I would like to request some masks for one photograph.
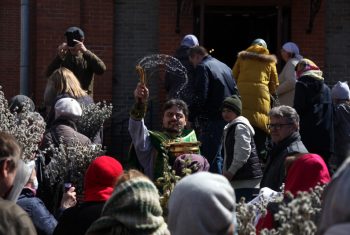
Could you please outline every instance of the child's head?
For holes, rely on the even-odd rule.
[[[238,95],[234,95],[230,97],[228,97],[223,101],[222,108],[222,116],[225,121],[230,122],[240,116],[242,111],[242,105],[240,97]]]
[[[350,100],[350,92],[349,87],[347,82],[343,82],[339,81],[333,86],[332,91],[332,97],[334,101],[335,104],[340,103],[349,102]]]

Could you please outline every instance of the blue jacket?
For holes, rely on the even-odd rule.
[[[196,99],[194,103],[190,108],[190,120],[192,120],[196,117],[200,116],[212,120],[222,120],[221,109],[222,103],[226,97],[228,97],[234,94],[239,94],[230,68],[225,64],[209,55],[208,55],[203,58],[201,63],[196,66],[195,72],[195,76],[194,87]]]
[[[53,234],[53,232],[57,224],[57,221],[52,214],[48,211],[43,202],[41,199],[37,198],[31,190],[27,188],[24,188],[21,193],[18,199],[17,204],[27,212],[33,223],[37,231],[38,235],[49,235]]]

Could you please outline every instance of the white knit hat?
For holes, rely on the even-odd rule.
[[[218,234],[224,230],[229,228],[235,219],[235,195],[234,190],[227,179],[224,176],[207,172],[199,172],[185,177],[177,183],[174,190],[171,195],[168,206],[169,211],[168,220],[168,226],[172,235],[195,234],[205,235]]]
[[[349,100],[350,98],[350,90],[347,81],[343,82],[339,81],[333,86],[332,91],[332,98],[334,99]]]
[[[189,35],[186,35],[183,39],[181,43],[181,46],[191,47],[198,46],[199,44],[198,40],[196,36],[191,34],[187,34]]]
[[[73,119],[81,116],[82,114],[82,109],[80,105],[75,99],[71,98],[62,98],[57,101],[54,108],[55,108],[55,119],[56,119],[63,116],[69,118],[73,118]]]

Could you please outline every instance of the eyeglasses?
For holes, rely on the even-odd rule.
[[[267,124],[268,129],[272,130],[271,129],[279,130],[284,126],[292,125],[294,123],[286,123],[282,124]]]

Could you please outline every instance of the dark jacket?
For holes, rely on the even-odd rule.
[[[94,104],[93,98],[91,96],[87,95],[79,98],[71,97],[69,94],[65,93],[56,97],[55,101],[54,102],[51,107],[50,111],[46,119],[47,126],[45,127],[48,129],[50,128],[55,120],[55,111],[54,107],[56,103],[59,99],[66,98],[72,98],[77,100],[81,106],[82,108],[91,104]],[[102,144],[103,138],[103,128],[101,128],[99,132],[92,138],[90,140],[95,144]],[[79,130],[77,131],[83,134],[83,131]]]
[[[71,208],[66,209],[63,213],[59,220],[56,228],[53,234],[56,235],[84,235],[92,223],[100,217],[105,201],[101,202],[85,202]]]
[[[89,145],[91,142],[89,138],[77,132],[77,128],[74,121],[60,117],[54,121],[51,128],[47,130],[45,134],[41,145],[41,149],[45,149],[45,147],[48,147],[52,142],[56,147],[57,145],[58,147],[60,138],[63,137],[63,143],[66,145],[70,146],[74,146],[76,142],[77,141],[78,141],[83,144]]]
[[[48,211],[43,202],[41,199],[37,198],[31,190],[27,188],[24,188],[21,193],[17,201],[17,204],[27,212],[33,223],[35,227],[38,234],[41,235],[49,235],[53,234],[53,232],[57,224],[57,222],[53,215]]]
[[[209,55],[205,56],[202,61],[202,62],[196,66],[195,73],[195,79],[194,84],[195,88],[195,100],[194,104],[191,108],[190,113],[190,119],[200,116],[212,120],[222,120],[221,111],[221,107],[222,103],[225,98],[238,93],[235,82],[232,75],[231,69],[225,64]]]
[[[54,107],[56,103],[59,99],[66,98],[71,98],[76,99],[81,106],[92,104],[94,103],[93,98],[90,96],[86,96],[78,98],[74,97],[71,97],[69,94],[65,93],[57,96],[51,106],[50,111],[45,121],[46,121],[47,125],[46,127],[47,129],[51,127],[55,119],[55,111]]]
[[[301,76],[297,82],[295,90],[294,107],[299,115],[300,117],[300,134],[303,142],[308,150],[313,153],[316,153],[323,157],[326,163],[330,155],[333,151],[334,140],[333,119],[333,110],[330,88],[321,80],[316,79],[309,76]]]
[[[261,188],[268,187],[276,191],[280,191],[280,187],[281,187],[285,180],[286,174],[285,166],[284,165],[286,157],[298,153],[308,153],[308,152],[301,140],[299,132],[295,132],[278,144],[275,144],[272,148],[268,153],[268,159],[260,185]]]
[[[176,51],[174,57],[180,61],[182,65],[186,68],[187,72],[187,84],[183,85],[186,79],[183,76],[168,72],[165,77],[165,88],[168,94],[168,98],[178,98],[184,100],[190,107],[193,99],[192,93],[193,89],[193,85],[194,69],[193,65],[189,62],[188,51],[191,48],[184,46],[180,46]]]
[[[47,78],[57,69],[61,66],[67,68],[73,72],[78,79],[80,83],[82,88],[92,95],[93,89],[93,82],[94,74],[103,74],[106,69],[106,67],[103,61],[93,53],[88,50],[86,52],[76,56],[72,55],[68,50],[67,54],[63,60],[58,56],[57,56],[48,67],[46,74]]]
[[[61,167],[53,157],[52,159],[53,153],[48,150],[44,158],[38,157],[39,162],[38,165],[42,166],[43,171],[38,174],[39,187],[38,191],[38,195],[44,202],[46,206],[51,213],[55,213],[59,205],[63,192],[63,182],[57,179],[57,168]],[[42,141],[40,145],[40,150],[44,150],[52,144],[56,147],[58,147],[60,143],[60,138],[63,137],[63,145],[70,147],[74,147],[78,141],[84,145],[91,145],[91,142],[89,138],[81,134],[77,131],[75,123],[71,120],[61,118],[57,118],[54,122],[51,128],[47,130]]]

